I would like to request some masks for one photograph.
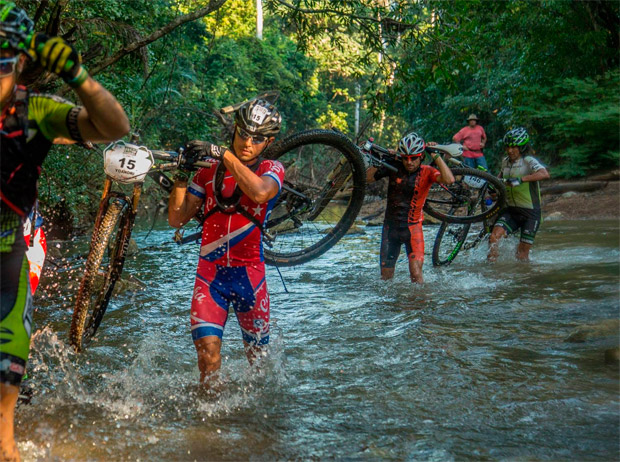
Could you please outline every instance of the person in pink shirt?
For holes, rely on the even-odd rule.
[[[453,136],[453,141],[464,145],[463,160],[468,167],[477,168],[479,165],[488,171],[488,165],[482,151],[487,141],[487,136],[482,126],[478,125],[478,117],[474,114],[470,114],[467,119],[468,125],[464,127],[457,133]]]

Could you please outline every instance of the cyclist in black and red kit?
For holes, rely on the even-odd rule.
[[[431,186],[435,183],[451,184],[455,181],[451,171],[439,155],[431,154],[439,170],[427,165],[422,165],[426,147],[425,141],[415,133],[410,133],[400,140],[394,159],[390,159],[386,162],[399,169],[394,172],[385,167],[370,167],[367,171],[367,182],[371,183],[385,177],[389,178],[386,213],[383,228],[380,256],[381,276],[383,280],[391,279],[394,274],[395,265],[403,243],[405,246],[408,258],[411,281],[415,283],[424,283],[422,269],[424,258],[424,241],[422,228],[423,216],[422,209]]]

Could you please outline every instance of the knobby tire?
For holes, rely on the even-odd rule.
[[[90,252],[85,265],[84,275],[82,279],[76,300],[70,332],[70,343],[77,351],[81,351],[85,343],[94,336],[101,322],[116,282],[120,278],[121,270],[113,271],[116,263],[124,250],[122,235],[123,217],[127,212],[126,204],[114,200],[109,206],[98,230],[93,233],[93,239]],[[117,241],[111,257],[109,266],[104,276],[104,282],[95,303],[93,303],[96,287],[96,278],[100,275],[99,271],[113,232],[118,224]],[[89,325],[85,325],[88,319]]]
[[[341,218],[327,234],[319,241],[301,250],[289,252],[276,252],[269,249],[267,245],[264,246],[264,256],[266,264],[278,266],[292,266],[302,264],[318,257],[335,245],[347,232],[355,220],[362,205],[365,193],[365,166],[358,148],[342,133],[331,130],[314,129],[297,133],[274,144],[265,157],[271,159],[279,159],[288,152],[307,145],[325,145],[336,149],[346,160],[351,169],[353,188],[344,213]],[[334,182],[335,187],[325,193],[315,206],[315,211],[303,219],[316,218],[332,199],[345,180],[337,177]]]
[[[497,199],[493,205],[487,209],[480,209],[479,213],[460,215],[457,214],[457,210],[468,205],[468,202],[462,202],[458,203],[458,200],[451,204],[448,203],[451,207],[449,211],[443,212],[438,208],[438,204],[434,203],[432,189],[424,205],[424,211],[429,215],[445,222],[462,224],[479,222],[493,218],[504,207],[506,195],[506,191],[502,181],[493,175],[478,169],[464,168],[454,168],[450,169],[457,180],[453,185],[444,186],[450,191],[455,191],[460,188],[465,176],[470,176],[477,177],[486,181],[493,189],[497,195]],[[441,187],[444,185],[440,185],[436,187]]]

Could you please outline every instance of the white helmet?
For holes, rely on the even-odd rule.
[[[397,152],[397,157],[419,157],[423,155],[425,151],[426,145],[424,139],[417,134],[413,132],[403,137],[399,142]]]

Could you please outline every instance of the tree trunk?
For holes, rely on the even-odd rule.
[[[256,38],[260,40],[264,39],[263,38],[263,11],[262,0],[256,0]]]
[[[357,138],[359,134],[360,124],[360,117],[361,95],[361,87],[359,83],[355,83],[355,93],[356,97],[355,108],[355,137]]]
[[[578,192],[589,192],[598,190],[603,188],[609,183],[600,181],[587,181],[589,182],[584,182],[562,183],[543,188],[541,188],[541,195],[554,194],[560,194],[571,191]]]

